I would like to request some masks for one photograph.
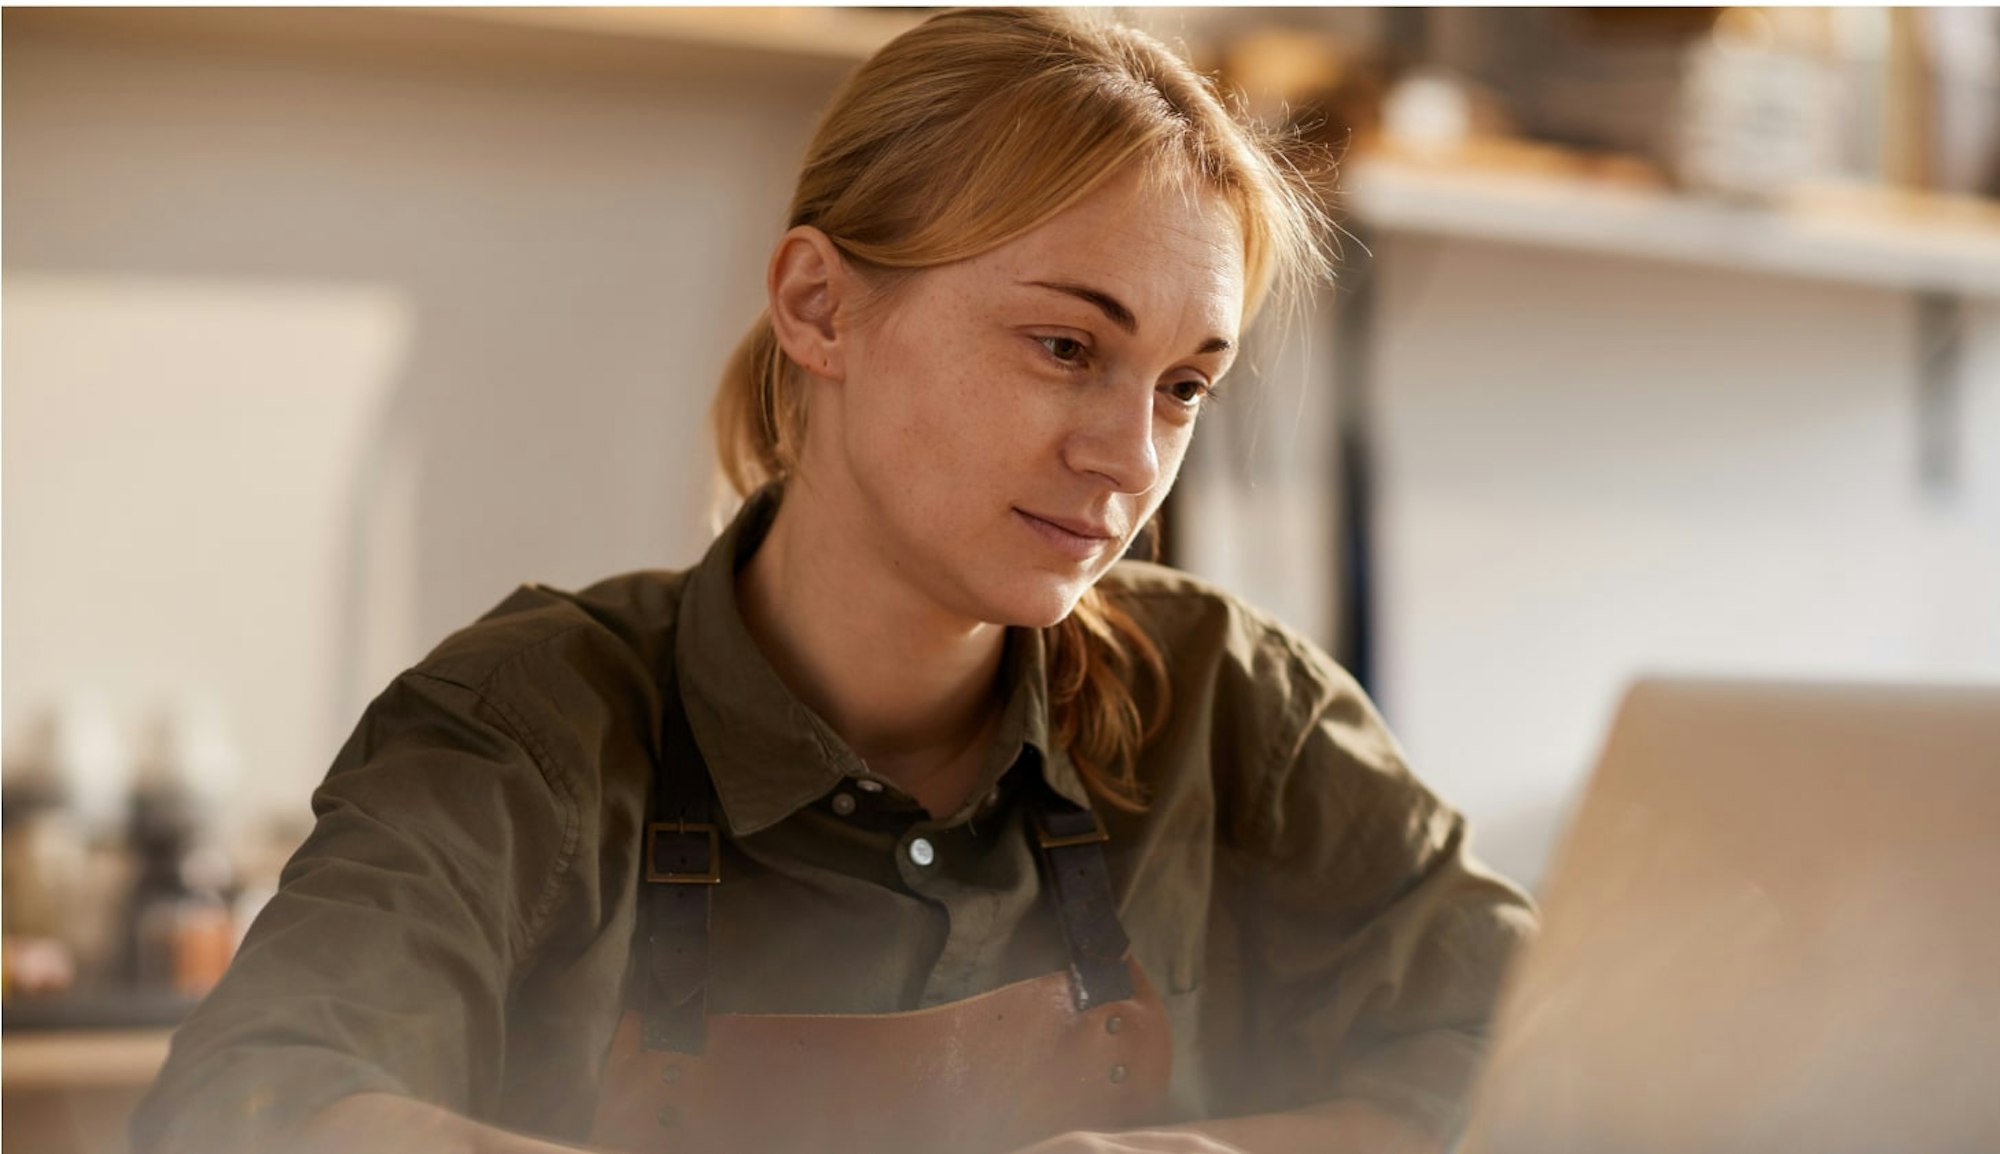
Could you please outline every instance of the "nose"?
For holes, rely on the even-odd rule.
[[[1100,477],[1117,491],[1137,495],[1151,490],[1161,479],[1161,466],[1154,434],[1154,399],[1151,387],[1113,387],[1108,384],[1093,397],[1079,426],[1072,432],[1065,449],[1065,460],[1073,470]]]

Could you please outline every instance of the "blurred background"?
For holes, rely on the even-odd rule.
[[[691,565],[708,541],[717,500],[704,411],[724,358],[761,305],[763,272],[813,120],[846,72],[925,9],[7,9],[4,22],[4,686],[7,1137],[46,1149],[119,1150],[124,1107],[164,1054],[164,1030],[213,981],[310,820],[308,795],[367,701],[399,671],[527,580],[574,588],[625,569]],[[1328,646],[1372,691],[1422,776],[1472,817],[1481,856],[1533,886],[1625,685],[1640,671],[1911,681],[2000,680],[2000,17],[1993,9],[1131,9],[1125,17],[1180,45],[1262,119],[1322,148],[1341,250],[1337,283],[1295,314],[1259,326],[1229,399],[1209,414],[1165,520],[1165,560],[1230,587]]]

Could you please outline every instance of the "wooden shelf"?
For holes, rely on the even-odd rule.
[[[1777,208],[1757,208],[1700,198],[1657,187],[1542,171],[1418,161],[1374,153],[1353,159],[1342,169],[1343,206],[1357,222],[1370,228],[1679,262],[1913,291],[1930,291],[1969,297],[2000,298],[2000,205],[1972,198],[1935,197],[1864,188],[1818,188],[1802,192]]]
[[[30,1033],[8,1033],[0,1037],[0,1078],[9,1092],[28,1089],[143,1087],[151,1082],[167,1058],[171,1032],[166,1030]]]
[[[429,8],[433,14],[468,21],[671,42],[681,44],[860,63],[900,33],[916,25],[927,13],[901,9],[805,8],[597,8]]]
[[[569,76],[673,78],[682,81],[753,77],[758,84],[827,86],[929,13],[914,9],[457,7],[451,8],[8,8],[5,33],[235,53],[429,69],[526,69]]]

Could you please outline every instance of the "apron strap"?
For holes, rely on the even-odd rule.
[[[676,682],[664,686],[662,759],[655,775],[642,853],[645,885],[644,929],[647,958],[640,1002],[643,1048],[700,1055],[705,1046],[711,895],[720,878],[720,834],[713,818],[714,804],[712,780],[687,720]]]
[[[1131,973],[1125,959],[1130,943],[1118,916],[1104,852],[1109,836],[1093,810],[1073,804],[1040,781],[1031,792],[1030,818],[1067,944],[1075,987],[1075,1005],[1079,1011],[1135,996]]]

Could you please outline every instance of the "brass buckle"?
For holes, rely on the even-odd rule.
[[[646,828],[646,881],[653,883],[715,884],[720,882],[719,839],[718,827],[714,823],[649,822]],[[704,873],[680,873],[654,870],[654,846],[656,836],[662,832],[681,833],[706,833],[709,847],[709,869]]]
[[[1043,823],[1040,813],[1034,814],[1034,826],[1039,845],[1044,849],[1051,849],[1107,842],[1110,838],[1095,810],[1088,810],[1094,828],[1087,832],[1060,836],[1050,833]]]

